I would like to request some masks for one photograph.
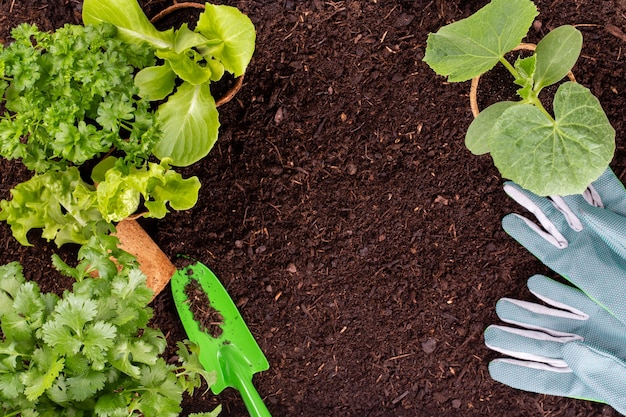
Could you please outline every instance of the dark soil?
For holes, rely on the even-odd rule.
[[[198,206],[187,212],[172,213],[165,221],[142,221],[142,225],[173,260],[177,254],[189,255],[208,265],[223,281],[271,364],[269,370],[255,376],[254,383],[274,416],[617,416],[610,407],[595,403],[522,392],[497,383],[488,376],[487,363],[497,355],[483,347],[482,331],[497,320],[493,306],[501,296],[532,298],[524,286],[529,275],[550,272],[501,230],[500,218],[518,208],[502,193],[502,180],[488,157],[474,157],[464,147],[463,136],[472,118],[468,103],[468,83],[448,84],[422,62],[427,34],[482,7],[488,1],[448,0],[236,0],[223,2],[241,8],[254,22],[258,31],[257,48],[242,89],[233,101],[220,108],[221,138],[207,159],[184,172],[199,177],[203,185]],[[578,25],[584,36],[583,55],[574,69],[578,81],[593,90],[617,132],[617,150],[612,167],[624,182],[626,177],[624,105],[626,94],[625,68],[626,42],[618,35],[626,30],[624,0],[537,0],[542,26],[527,39],[535,42],[550,29],[565,23]],[[1,38],[8,41],[8,28],[22,21],[36,22],[45,30],[80,21],[79,4],[69,0],[7,1],[0,3]],[[25,264],[28,275],[50,290],[69,284],[51,271],[49,256],[57,248],[35,239],[35,247],[19,247],[3,223],[1,262],[18,260]],[[156,297],[154,325],[164,330],[171,347],[185,336],[168,290]],[[224,405],[224,416],[247,416],[238,393],[227,389],[218,399],[200,394],[185,401],[185,412],[212,410],[218,402]],[[26,177],[18,163],[0,162],[0,197],[9,198],[9,189]],[[150,0],[143,3],[149,15],[154,15],[170,1]],[[489,94],[489,81],[481,80],[482,94]]]
[[[185,287],[184,293],[187,297],[186,301],[195,321],[199,324],[199,328],[214,338],[218,338],[223,332],[222,327],[224,323],[224,318],[220,312],[211,306],[211,301],[206,294],[197,280],[191,279]]]

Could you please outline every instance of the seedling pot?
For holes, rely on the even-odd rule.
[[[476,118],[480,112],[477,99],[479,82],[481,77],[480,75],[475,77],[471,80],[469,99],[470,97],[470,107],[474,118]],[[521,43],[520,45],[513,49],[513,51],[525,50],[530,51],[534,51],[536,48],[536,44],[530,43]],[[568,78],[573,82],[577,82],[571,70],[568,74]]]

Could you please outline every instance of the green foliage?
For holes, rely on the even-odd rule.
[[[8,111],[0,118],[0,155],[9,159],[20,158],[28,168],[37,172],[64,169],[72,165],[79,165],[108,152],[113,148],[124,150],[124,158],[135,163],[147,158],[153,145],[160,137],[148,100],[139,98],[133,83],[135,68],[149,66],[155,61],[151,49],[125,44],[115,38],[116,28],[110,24],[93,27],[67,25],[53,33],[41,32],[34,26],[23,24],[11,31],[15,41],[0,51],[0,66],[3,70],[6,92],[2,100]]]
[[[40,32],[35,26],[23,24],[11,31],[15,42],[0,50],[0,67],[3,71],[3,102],[7,111],[0,119],[0,155],[6,158],[20,158],[25,165],[36,173],[32,178],[11,190],[12,201],[0,200],[0,218],[11,226],[14,237],[24,245],[29,245],[27,235],[31,229],[42,229],[42,237],[57,244],[76,243],[87,246],[82,250],[82,259],[90,261],[93,268],[108,276],[115,268],[108,259],[116,250],[116,241],[106,237],[115,229],[110,223],[119,221],[138,211],[142,202],[147,217],[163,218],[170,207],[180,211],[195,206],[200,185],[196,177],[185,179],[169,167],[170,161],[166,158],[159,163],[147,162],[162,133],[148,99],[139,99],[139,89],[133,84],[136,70],[155,63],[154,51],[146,44],[126,43],[116,37],[118,29],[110,24],[87,27],[68,25],[53,33]],[[93,183],[83,180],[89,173],[78,167],[99,160],[91,174]],[[103,157],[114,150],[117,157]]]
[[[181,410],[180,403],[184,392],[191,394],[205,380],[211,386],[215,377],[199,366],[198,349],[192,342],[179,343],[179,365],[167,364],[161,356],[166,346],[164,334],[147,326],[152,313],[147,305],[153,294],[145,285],[145,278],[138,269],[125,268],[110,279],[87,279],[76,282],[71,292],[67,291],[60,297],[54,294],[41,293],[35,282],[25,282],[20,264],[12,263],[0,267],[0,408],[4,415],[43,416],[69,415],[86,416],[177,416]],[[205,415],[217,415],[218,410]]]
[[[538,13],[536,8],[530,0],[492,0],[490,3],[471,16],[443,27],[439,31],[428,36],[426,53],[423,60],[438,74],[448,76],[449,82],[456,82],[465,81],[482,74],[491,69],[504,58],[504,55],[520,44]]]
[[[142,97],[152,100],[169,100],[159,107],[157,114],[159,123],[163,126],[163,134],[153,151],[159,159],[169,158],[173,166],[188,166],[207,155],[217,140],[219,125],[217,109],[209,88],[210,83],[220,80],[226,71],[237,77],[243,74],[254,52],[256,35],[254,26],[250,19],[232,6],[206,4],[193,31],[185,24],[176,30],[158,31],[143,13],[136,0],[85,0],[83,7],[83,21],[87,24],[110,23],[116,26],[120,37],[127,42],[139,44],[147,43],[156,50],[155,55],[165,63],[142,69],[134,79]],[[176,80],[180,80],[180,86],[176,89]],[[128,13],[119,13],[119,10],[128,10]]]
[[[531,0],[493,0],[472,16],[441,28],[438,32],[430,35],[424,59],[438,74],[448,76],[449,81],[464,81],[480,75],[494,67],[498,62],[502,63],[514,77],[513,82],[520,87],[517,91],[521,101],[495,103],[482,111],[469,127],[465,140],[466,146],[475,154],[490,153],[501,174],[538,195],[564,195],[580,193],[604,172],[613,155],[615,147],[615,133],[598,101],[588,89],[572,82],[566,82],[559,87],[553,99],[553,114],[547,111],[539,98],[540,92],[546,87],[561,81],[570,71],[579,57],[583,41],[581,33],[572,26],[562,26],[553,30],[538,43],[534,54],[527,58],[520,58],[512,65],[503,57],[520,43],[538,13]]]

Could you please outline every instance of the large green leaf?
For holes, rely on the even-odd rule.
[[[136,0],[85,0],[83,4],[82,16],[84,24],[90,24],[94,25],[103,22],[107,22],[117,26],[120,37],[127,41],[137,43],[142,42],[146,42],[157,48],[173,48],[174,44],[174,36],[173,29],[163,32],[156,29],[146,16]]]
[[[448,80],[452,82],[466,81],[487,71],[494,67],[503,56],[519,45],[538,13],[534,4],[529,0],[492,0],[491,2],[471,16],[443,27],[436,33],[432,33],[428,36],[426,52],[424,60],[434,71],[441,75],[448,76]]]
[[[513,106],[506,110],[498,120],[491,136],[490,149],[495,164],[503,176],[512,180],[533,193],[544,196],[553,194],[564,195],[582,193],[588,185],[602,174],[611,160],[615,147],[614,139],[615,133],[598,101],[587,88],[572,82],[567,82],[560,86],[554,98],[554,120],[535,106],[527,104]]]
[[[243,74],[252,57],[255,47],[256,34],[254,26],[250,19],[235,7],[220,5],[205,4],[205,10],[200,16],[195,30],[205,36],[210,42],[208,53],[220,61],[228,71],[237,77]]]
[[[506,110],[517,103],[512,101],[504,101],[493,104],[480,112],[470,125],[466,133],[465,142],[466,147],[475,155],[481,155],[490,152],[490,136],[497,121]]]
[[[564,78],[575,64],[581,52],[583,40],[582,34],[575,27],[566,25],[554,29],[539,42],[536,49],[535,87],[535,91],[539,91],[544,87],[554,84]]]
[[[164,99],[166,97],[173,91],[175,86],[176,74],[172,69],[170,65],[166,61],[165,65],[147,67],[139,71],[135,76],[134,83],[139,89],[139,95],[152,101]]]
[[[160,159],[170,158],[173,166],[188,166],[206,156],[217,140],[219,124],[217,109],[209,88],[208,84],[194,85],[187,83],[183,83],[174,94],[169,97],[168,101],[160,106],[158,110],[158,118],[162,131],[162,137],[153,150],[154,155]]]

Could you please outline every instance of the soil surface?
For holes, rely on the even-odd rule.
[[[269,361],[270,368],[253,379],[273,416],[498,416],[617,416],[610,407],[595,403],[522,392],[497,383],[488,376],[487,364],[498,355],[484,348],[482,331],[497,320],[493,306],[503,296],[533,300],[525,285],[530,274],[550,272],[501,229],[501,217],[519,209],[502,193],[502,180],[489,157],[475,157],[463,146],[464,133],[472,118],[468,102],[469,83],[449,84],[422,63],[427,34],[482,7],[488,1],[408,0],[237,0],[221,2],[242,9],[257,27],[257,49],[242,88],[233,101],[220,108],[221,139],[206,160],[184,170],[185,175],[197,175],[203,184],[199,204],[191,211],[174,213],[162,221],[140,221],[171,259],[182,253],[204,262],[223,281]],[[540,0],[537,29],[526,39],[534,43],[546,32],[564,23],[577,25],[585,37],[582,55],[574,70],[577,79],[598,97],[617,133],[617,151],[611,167],[626,182],[625,105],[626,8],[623,0]],[[45,30],[80,21],[80,2],[68,0],[8,0],[0,3],[0,39],[9,42],[8,29],[20,22],[34,22]],[[70,283],[51,270],[50,254],[58,248],[34,238],[35,247],[22,247],[11,237],[9,226],[0,224],[0,262],[22,261],[28,277],[39,281],[45,289],[59,291]],[[168,289],[155,299],[153,325],[162,328],[172,349],[185,336]],[[185,413],[209,410],[221,402],[224,416],[247,416],[238,393],[227,388],[217,399],[210,392],[185,399]],[[28,175],[17,162],[0,161],[0,198],[9,198],[9,189]],[[168,5],[170,1],[149,0],[142,3],[150,17]],[[497,82],[480,81],[486,100],[499,94]]]

